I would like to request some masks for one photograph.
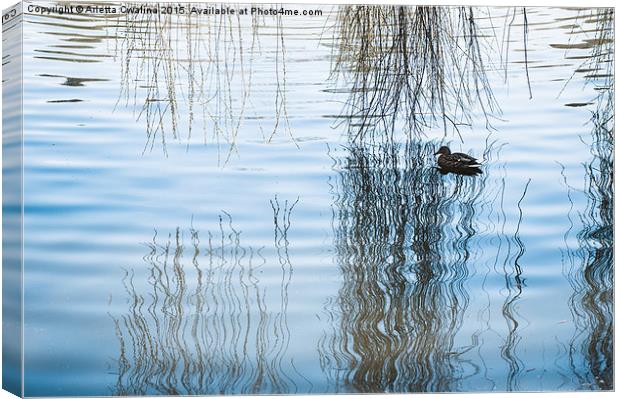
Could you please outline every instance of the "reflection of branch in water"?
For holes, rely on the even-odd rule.
[[[254,70],[253,61],[259,51],[259,28],[267,26],[264,16],[252,15],[250,21],[237,15],[228,15],[215,18],[209,18],[187,12],[183,15],[130,13],[126,15],[119,28],[124,30],[117,52],[121,58],[121,94],[118,100],[137,109],[137,119],[144,119],[147,136],[144,151],[151,151],[158,141],[166,154],[168,140],[186,141],[189,148],[194,126],[202,126],[205,144],[211,137],[214,143],[225,146],[224,158],[219,161],[227,162],[237,151],[236,141],[246,113],[246,106],[250,98]],[[285,95],[286,91],[284,41],[281,16],[273,16],[276,21],[276,53],[275,74],[279,77],[276,96],[275,125],[271,138],[278,132],[278,126],[283,119],[288,127]],[[187,107],[187,112],[179,112],[183,107]],[[208,125],[212,128],[209,134]]]
[[[601,162],[614,162],[609,157],[609,144],[613,144],[614,95],[615,77],[615,71],[614,24],[615,16],[613,8],[605,8],[598,17],[596,28],[595,46],[593,46],[590,58],[586,62],[590,68],[600,73],[587,75],[586,78],[595,85],[595,89],[598,93],[596,104],[597,108],[593,115],[592,122],[594,126],[593,134],[595,145],[593,155]]]
[[[594,30],[595,34],[595,38],[586,40],[586,47],[591,49],[589,56],[564,56],[568,59],[578,59],[585,58],[584,62],[578,65],[574,72],[566,81],[560,92],[560,94],[565,90],[569,83],[578,72],[586,72],[585,80],[594,85],[594,90],[598,92],[596,102],[598,107],[608,105],[608,101],[599,101],[601,96],[606,96],[614,91],[614,45],[615,41],[614,36],[614,24],[615,14],[613,8],[593,8],[589,16],[584,16],[590,20],[596,23]],[[554,46],[567,49],[576,48],[584,48],[580,45],[576,45],[567,44]]]
[[[592,158],[585,166],[584,192],[587,199],[587,208],[578,214],[582,227],[576,234],[578,247],[573,249],[567,244],[567,261],[570,266],[567,271],[567,277],[574,291],[569,303],[576,327],[569,349],[572,370],[582,387],[614,390],[613,339],[614,334],[613,319],[614,312],[613,299],[613,221],[614,105],[613,101],[614,85],[613,25],[614,9],[605,9],[598,16],[595,45],[587,62],[592,70],[603,71],[602,81],[591,77],[598,93],[591,121],[593,125],[591,149]],[[571,222],[571,228],[566,234],[566,240],[573,227]],[[572,201],[569,188],[569,201]]]
[[[299,201],[299,197],[295,202],[290,205],[286,199],[282,209],[279,201],[277,197],[270,201],[274,216],[274,244],[277,249],[280,260],[280,264],[284,267],[285,264],[290,267],[290,261],[288,251],[288,247],[289,243],[287,237],[291,222],[290,218],[292,211]]]
[[[528,45],[528,27],[527,14],[526,7],[523,7],[522,12],[523,10],[523,35],[524,57],[525,69],[526,75],[529,94],[529,98],[532,99],[532,92],[529,72],[528,53],[527,47]]]
[[[114,394],[125,395],[164,394],[169,395],[285,393],[294,393],[298,388],[288,372],[295,367],[284,364],[290,339],[287,320],[288,286],[291,280],[292,268],[288,254],[288,232],[292,207],[286,204],[284,214],[274,213],[275,243],[282,268],[282,277],[278,299],[270,298],[269,292],[256,275],[256,271],[269,263],[261,251],[242,245],[241,232],[233,228],[232,219],[227,213],[227,220],[220,217],[219,231],[214,234],[209,231],[207,243],[201,243],[198,230],[190,229],[191,245],[187,249],[184,243],[184,234],[179,228],[163,242],[156,234],[149,245],[150,251],[144,258],[148,266],[148,280],[138,281],[134,270],[126,272],[124,282],[130,305],[127,313],[114,318],[120,349],[118,361],[118,378],[114,390]],[[273,301],[280,304],[278,309],[272,309]],[[191,261],[183,260],[189,252]]]
[[[513,25],[516,19],[519,8],[517,7],[507,8],[506,21],[512,10],[512,16],[509,22],[505,25],[502,37],[502,48],[500,52],[500,57],[504,57],[504,80],[508,81],[508,72],[509,52],[511,40],[510,37]],[[524,56],[523,61],[528,90],[530,100],[533,97],[529,72],[528,45],[528,41],[529,25],[527,17],[527,8],[523,6],[522,11],[523,18],[522,27],[522,34],[523,52]]]
[[[334,329],[324,336],[319,347],[322,367],[334,384],[337,391],[368,392],[407,392],[452,391],[460,378],[467,378],[465,370],[477,371],[477,366],[463,359],[463,355],[475,346],[457,346],[454,340],[469,302],[469,296],[465,287],[471,264],[471,242],[477,231],[476,210],[484,200],[485,178],[476,179],[460,176],[442,177],[437,170],[426,166],[436,147],[434,143],[411,142],[404,150],[392,144],[374,147],[352,147],[339,173],[334,220],[337,259],[342,275],[343,282],[338,294],[325,309]]]
[[[373,138],[377,131],[394,132],[398,117],[402,115],[406,121],[406,130],[415,135],[421,134],[425,128],[441,122],[446,132],[450,124],[458,133],[458,126],[470,122],[470,109],[478,105],[486,117],[498,109],[487,80],[473,7],[342,6],[339,10],[336,30],[338,50],[334,70],[343,73],[350,84],[350,96],[343,114],[347,117],[357,119],[354,138],[363,140],[367,133]]]
[[[613,163],[613,142],[599,141],[594,144],[594,151],[603,151],[586,166],[586,185],[585,190],[588,200],[587,211],[579,215],[583,229],[577,233],[578,248],[569,251],[567,255],[570,266],[567,276],[574,291],[569,302],[577,329],[571,343],[569,354],[571,358],[573,371],[583,386],[596,387],[606,390],[613,390]],[[604,130],[595,140],[604,139],[610,133],[607,129],[599,126],[594,130]]]
[[[283,28],[281,18],[278,18],[276,22],[276,52],[275,56],[276,70],[275,82],[276,86],[275,105],[275,122],[273,130],[268,140],[270,142],[278,131],[280,124],[282,118],[285,125],[284,129],[295,143],[297,145],[296,141],[291,132],[289,124],[287,105],[286,92],[287,73],[286,69],[285,60],[286,54]]]
[[[514,241],[518,247],[518,251],[513,262],[513,270],[509,271],[507,267],[511,259],[507,257],[504,263],[504,268],[505,286],[507,293],[502,309],[502,314],[507,322],[508,332],[504,345],[502,346],[501,355],[507,362],[509,367],[509,371],[507,375],[506,387],[507,391],[513,391],[518,390],[518,377],[523,365],[516,355],[516,347],[520,340],[518,333],[517,335],[519,325],[518,316],[516,309],[516,305],[523,291],[524,283],[522,276],[523,271],[519,261],[525,252],[525,247],[520,238],[519,232],[523,216],[521,204],[527,194],[527,190],[531,181],[531,178],[526,184],[522,195],[517,204],[519,212],[519,216],[516,229],[514,236]],[[511,252],[509,248],[507,256],[511,256]],[[502,206],[503,204],[503,192],[502,194]]]
[[[289,254],[289,246],[288,233],[291,223],[291,214],[294,208],[299,203],[299,198],[291,204],[286,199],[282,208],[276,195],[275,199],[270,201],[274,216],[274,245],[277,251],[278,261],[281,267],[281,271],[282,275],[281,280],[281,309],[278,321],[281,326],[282,334],[278,337],[283,341],[282,350],[283,354],[288,347],[290,340],[290,333],[288,329],[288,322],[287,318],[288,312],[288,288],[292,278],[293,270]],[[290,365],[292,370],[301,378],[309,382],[297,369],[291,358]],[[285,368],[282,364],[278,364],[281,368]]]

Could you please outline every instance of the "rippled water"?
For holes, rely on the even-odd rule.
[[[612,198],[613,127],[610,11],[605,9],[507,8],[441,9],[438,15],[386,8],[359,15],[344,7],[319,6],[323,15],[310,17],[209,17],[125,15],[28,15],[24,25],[24,177],[25,395],[66,395],[490,391],[525,390],[607,390],[613,388],[613,232]],[[479,177],[439,173],[433,153],[446,142],[455,151],[469,152],[485,162]],[[409,12],[419,18],[415,27],[371,18]],[[384,38],[405,38],[378,57],[366,46]],[[429,78],[424,68],[444,67],[443,85]],[[426,83],[412,96],[408,86],[416,75]],[[440,99],[451,119],[444,124]],[[370,19],[376,28],[357,31]]]

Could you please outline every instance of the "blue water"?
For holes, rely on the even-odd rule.
[[[488,83],[498,106],[486,115],[475,101],[467,109],[470,125],[444,129],[441,121],[408,136],[398,116],[393,139],[376,119],[374,138],[352,139],[359,116],[347,114],[347,106],[355,96],[352,62],[339,46],[339,7],[319,6],[324,14],[314,17],[174,17],[156,21],[142,16],[29,14],[24,23],[24,375],[26,396],[149,394],[532,391],[612,389],[612,226],[607,205],[614,196],[606,162],[612,162],[613,144],[591,118],[602,107],[610,80],[600,54],[610,43],[596,40],[603,10],[528,8],[526,29],[521,8],[473,9]],[[485,160],[480,176],[440,175],[432,153],[443,143]],[[590,61],[601,71],[589,72],[583,63]],[[527,34],[527,69],[524,60],[524,28]],[[346,55],[340,68],[334,63],[338,54]]]

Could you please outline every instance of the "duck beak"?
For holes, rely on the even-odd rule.
[[[433,154],[436,155],[440,154],[440,152],[438,151],[435,153]]]

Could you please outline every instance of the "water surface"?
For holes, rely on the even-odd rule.
[[[613,389],[612,128],[613,14],[610,10],[543,8],[366,9],[320,6],[323,15],[308,17],[93,15],[28,15],[24,25],[24,175],[25,394],[29,396],[88,395],[606,390]],[[484,160],[483,174],[474,177],[439,173],[433,154],[443,143]]]

